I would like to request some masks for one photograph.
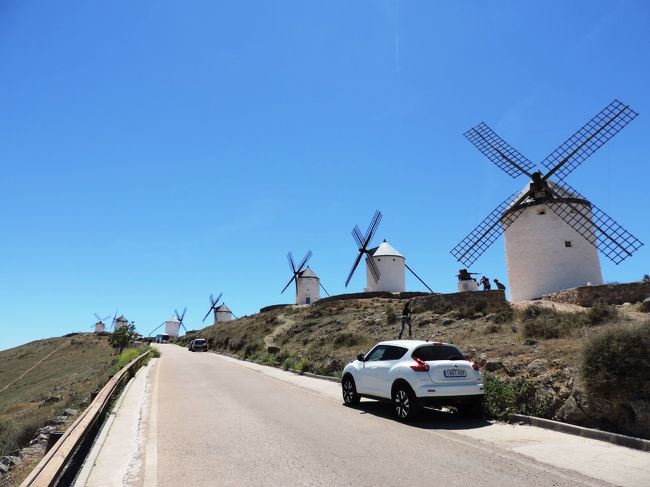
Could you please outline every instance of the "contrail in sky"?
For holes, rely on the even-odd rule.
[[[395,39],[395,49],[396,67],[396,71],[399,75],[400,71],[400,67],[399,46],[399,1],[401,0],[396,0],[396,16]]]

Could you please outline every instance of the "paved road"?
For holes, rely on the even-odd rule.
[[[168,345],[162,347],[162,357],[149,367],[146,388],[142,373],[132,391],[140,397],[139,414],[124,414],[125,419],[114,423],[130,424],[133,438],[122,428],[119,433],[109,435],[102,451],[134,450],[121,469],[114,457],[100,455],[96,461],[98,472],[102,464],[110,464],[114,476],[91,475],[86,485],[234,486],[247,485],[292,486],[296,485],[359,486],[395,485],[496,486],[543,486],[608,485],[605,480],[621,485],[641,485],[649,478],[650,455],[617,446],[530,427],[517,427],[462,420],[450,414],[432,413],[413,425],[405,425],[393,420],[387,408],[374,402],[364,400],[356,410],[342,406],[338,384],[298,376],[282,371],[236,361],[209,353],[191,353],[179,347]]]

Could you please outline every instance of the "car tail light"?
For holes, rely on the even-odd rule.
[[[475,371],[479,371],[480,367],[479,366],[476,362],[472,361],[471,360],[470,364]]]
[[[428,372],[430,369],[429,365],[424,362],[420,359],[415,357],[413,357],[413,359],[416,363],[416,365],[411,365],[410,368],[415,371],[418,372]]]

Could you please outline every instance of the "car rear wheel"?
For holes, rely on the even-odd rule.
[[[394,411],[398,419],[402,421],[409,421],[414,419],[418,414],[420,409],[415,396],[410,387],[406,384],[399,384],[394,387],[392,397]]]
[[[353,406],[359,404],[360,398],[356,390],[356,386],[354,380],[351,376],[344,376],[342,383],[342,392],[343,398],[345,405],[349,406]]]

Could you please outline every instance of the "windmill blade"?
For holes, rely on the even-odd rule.
[[[468,269],[494,242],[513,221],[518,217],[522,210],[520,209],[511,211],[504,219],[504,213],[511,208],[517,207],[529,197],[530,190],[520,196],[518,192],[512,194],[502,202],[478,225],[449,252]]]
[[[638,250],[643,244],[640,240],[626,230],[602,210],[591,202],[591,211],[583,205],[572,203],[576,197],[586,200],[581,194],[564,182],[562,187],[555,185],[551,191],[557,199],[547,203],[551,210],[613,262],[617,265]]]
[[[557,179],[561,181],[572,172],[597,150],[635,118],[638,114],[618,100],[614,100],[541,162],[550,171],[543,177],[546,181],[553,173]]]
[[[370,253],[368,253],[366,259],[366,263],[368,267],[369,268],[375,282],[376,284],[379,280],[381,275],[379,270]]]
[[[360,250],[355,260],[351,270],[347,278],[345,284],[345,288],[348,285],[352,277],[352,276],[356,269],[364,253]]]
[[[214,308],[214,304],[212,305],[208,311],[204,317],[203,316],[202,322],[206,322],[205,321],[209,315],[213,310]]]
[[[286,286],[282,289],[281,294],[284,293],[284,292],[295,279],[296,283],[297,286],[297,283],[296,274],[294,274],[289,281]]]
[[[214,298],[212,292],[209,296],[211,306],[212,308],[215,304]]]
[[[116,320],[117,314],[118,311],[116,310],[112,319],[111,325],[111,329],[115,330],[114,329],[115,324]]]
[[[352,235],[354,239],[358,249],[362,249],[363,247],[363,235],[357,225],[356,224],[352,231]]]
[[[186,313],[187,309],[185,306],[184,309],[181,316],[180,315],[179,321],[182,322]]]
[[[365,249],[372,239],[377,229],[379,224],[381,221],[383,216],[380,211],[376,210],[374,214],[365,236],[363,248]]]
[[[215,301],[213,302],[212,306],[215,307],[216,307],[223,294],[223,292],[221,292],[217,297]]]
[[[431,293],[435,293],[434,292],[418,275],[405,263],[405,267],[424,285]]]
[[[309,259],[310,259],[312,255],[312,251],[310,250],[308,250],[308,251],[295,272],[299,273],[302,272],[303,268],[306,264]]]
[[[180,321],[180,325],[182,326],[186,333],[187,333],[187,329],[183,323],[184,322]]]
[[[153,333],[164,325],[165,325],[166,322],[164,322],[162,323],[152,330],[148,335],[149,336],[153,335],[151,334]]]
[[[328,297],[331,295],[327,292],[327,291],[322,284],[322,283],[319,282],[320,286]]]
[[[494,163],[498,167],[511,177],[515,178],[523,174],[530,176],[531,171],[536,166],[515,149],[498,136],[488,125],[482,122],[478,125],[465,132],[464,136],[484,155]]]
[[[110,315],[107,316],[101,319],[101,321],[106,322],[106,319],[107,321],[110,317]]]
[[[231,315],[236,319],[240,319],[234,314],[231,310]]]
[[[296,269],[294,261],[291,250],[287,255],[287,258],[291,269],[294,274],[296,273]]]
[[[96,318],[98,321],[102,321],[102,320],[98,314],[97,313],[93,313]]]

